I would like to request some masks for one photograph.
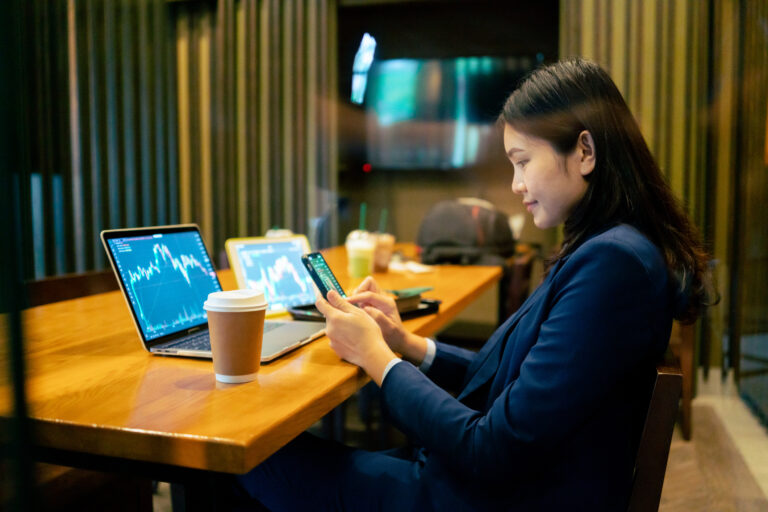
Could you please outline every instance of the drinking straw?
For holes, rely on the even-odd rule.
[[[360,230],[365,230],[366,220],[366,209],[367,207],[366,202],[362,202],[360,206],[360,210],[359,227]]]
[[[385,233],[386,231],[388,213],[388,209],[387,208],[383,208],[380,213],[379,224],[379,232],[381,233]]]

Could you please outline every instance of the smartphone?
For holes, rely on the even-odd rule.
[[[327,299],[327,292],[332,289],[338,292],[342,297],[346,297],[346,295],[321,253],[316,252],[302,255],[301,259],[309,274],[320,291],[324,299]]]

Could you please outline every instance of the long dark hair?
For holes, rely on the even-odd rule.
[[[661,250],[669,270],[688,297],[687,306],[675,315],[682,321],[693,321],[710,302],[712,294],[711,281],[708,271],[708,257],[697,230],[673,195],[646,143],[637,124],[621,94],[608,74],[595,63],[576,58],[562,61],[537,69],[528,76],[506,101],[499,119],[518,131],[548,141],[561,156],[573,151],[582,130],[589,131],[595,143],[596,161],[594,170],[584,178],[588,181],[587,192],[565,221],[563,247],[554,261],[572,252],[591,235],[607,227],[621,223],[631,224],[642,232]]]

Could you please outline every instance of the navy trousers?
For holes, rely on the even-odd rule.
[[[237,477],[237,482],[242,490],[252,499],[273,512],[307,510],[362,511],[393,511],[402,512],[413,509],[420,500],[420,476],[421,462],[415,460],[415,451],[405,449],[376,452],[354,449],[333,441],[324,440],[305,432],[248,473]]]

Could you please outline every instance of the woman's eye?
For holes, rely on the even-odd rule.
[[[514,164],[520,167],[524,167],[528,162],[528,160],[522,160]]]

